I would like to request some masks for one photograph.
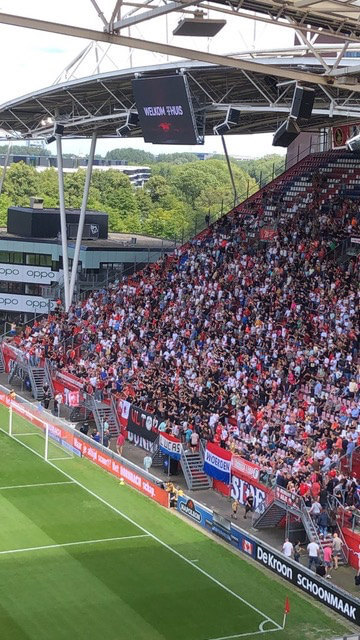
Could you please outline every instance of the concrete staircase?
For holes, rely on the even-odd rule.
[[[154,442],[152,445],[152,451],[151,455],[152,459],[152,467],[163,467],[163,462],[166,457],[161,451],[159,445],[159,436]]]
[[[104,421],[108,421],[109,426],[110,437],[117,437],[119,434],[121,429],[117,414],[112,404],[108,404],[104,402],[95,400],[95,399],[92,395],[86,394],[84,401],[84,405],[93,415],[96,427],[100,434],[102,433]]]
[[[5,362],[2,350],[0,347],[0,374],[2,374],[6,373],[6,371]]]
[[[305,504],[303,499],[299,496],[286,491],[286,490],[275,486],[275,489],[268,494],[264,500],[259,506],[253,517],[253,526],[258,529],[265,528],[277,527],[284,518],[289,515],[300,521],[305,531],[308,541],[315,542],[320,546],[320,556],[323,557],[323,550],[327,544],[332,546],[332,536],[323,537],[319,534],[318,529]],[[347,564],[348,560],[349,552],[340,528],[338,527],[337,532],[343,543],[342,553],[339,559],[339,564]]]
[[[277,527],[286,514],[284,510],[284,506],[279,504],[275,500],[270,503],[260,515],[256,514],[254,519],[253,526],[258,529],[263,528],[268,528]]]
[[[43,385],[48,382],[46,373],[44,367],[40,367],[32,366],[28,363],[24,361],[16,361],[11,370],[8,379],[10,385],[16,377],[23,382],[27,376],[30,382],[32,394],[35,400],[42,401],[44,394],[43,389]]]

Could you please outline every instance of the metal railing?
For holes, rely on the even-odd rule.
[[[16,335],[18,335],[23,331],[24,331],[27,326],[32,326],[36,320],[40,317],[46,316],[49,314],[45,313],[41,313],[43,314],[38,313],[37,316],[35,313],[34,318],[33,318],[26,322],[20,322],[16,326]],[[11,329],[9,331],[4,331],[4,333],[0,335],[0,342],[8,337],[12,337],[11,338],[15,337],[13,333],[12,334]],[[4,329],[6,330],[6,326],[11,324],[16,321],[15,320],[11,321],[12,322],[6,321],[4,323]]]
[[[50,366],[49,359],[45,358],[44,366],[45,374],[45,379],[49,387],[52,398],[55,394],[54,391],[54,387],[52,377],[52,370]]]

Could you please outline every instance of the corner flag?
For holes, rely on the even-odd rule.
[[[284,608],[283,622],[282,629],[286,628],[285,627],[287,615],[290,611],[290,604],[288,596],[286,596]]]
[[[287,615],[290,611],[290,604],[288,596],[287,596],[285,601],[284,614]]]

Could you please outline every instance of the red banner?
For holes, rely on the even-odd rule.
[[[12,367],[11,362],[15,362],[19,356],[24,360],[26,355],[19,349],[5,342],[2,342],[1,347],[3,355],[5,366],[6,373],[10,373],[11,367]]]
[[[259,481],[260,471],[259,465],[245,459],[238,455],[232,455],[232,473],[241,477],[248,481]]]
[[[52,378],[54,389],[56,393],[61,393],[64,399],[65,404],[72,407],[79,406],[81,402],[83,391],[82,391],[84,382],[75,376],[67,372],[55,371]]]
[[[231,487],[229,484],[225,484],[220,481],[213,479],[213,489],[226,496],[230,496],[230,491]]]
[[[346,142],[350,137],[350,128],[348,125],[338,126],[332,128],[333,140],[333,148],[345,147],[346,143]]]
[[[278,230],[272,227],[267,227],[265,226],[260,229],[259,233],[259,237],[261,241],[272,241],[277,238],[278,234]]]

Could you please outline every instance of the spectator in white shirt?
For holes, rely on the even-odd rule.
[[[286,538],[282,548],[282,550],[285,556],[291,558],[294,550],[293,545],[289,540],[290,539]]]
[[[320,550],[319,546],[315,541],[311,542],[307,545],[307,549],[309,557],[309,561],[308,568],[311,569],[313,564],[315,565],[315,570],[319,563],[319,550]]]

